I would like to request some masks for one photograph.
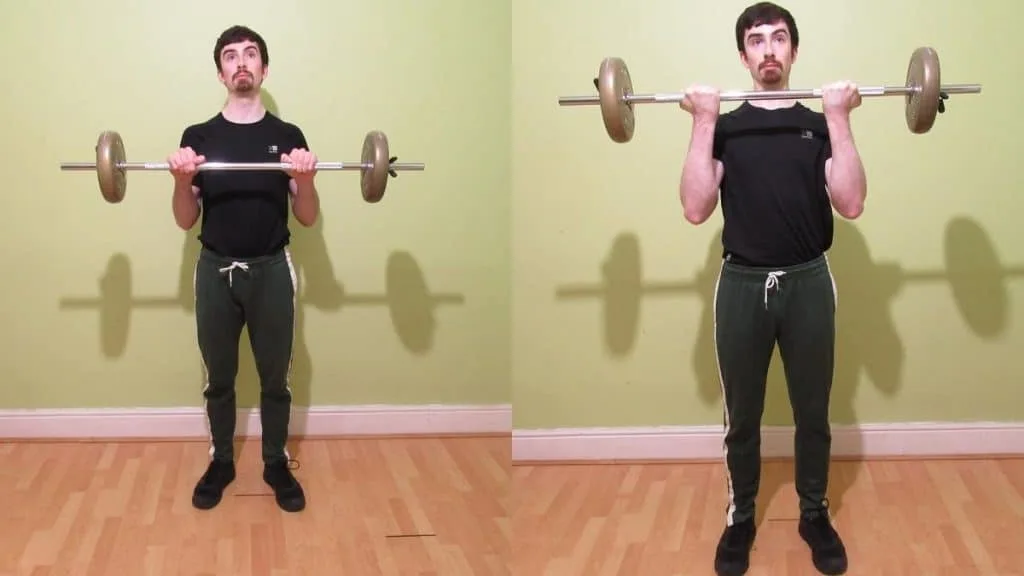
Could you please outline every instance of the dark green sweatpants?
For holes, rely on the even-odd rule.
[[[779,344],[795,426],[795,482],[801,512],[825,506],[831,450],[829,407],[834,364],[836,292],[827,259],[823,256],[805,264],[777,269],[751,268],[725,262],[721,270],[715,303],[715,333],[717,354],[724,398],[726,468],[729,494],[727,526],[754,517],[760,477],[760,427],[765,401],[767,375],[775,344]]]
[[[295,316],[296,276],[287,249],[267,257],[240,260],[225,258],[203,248],[198,259],[195,272],[196,315],[198,342],[206,374],[204,396],[212,441],[211,457],[220,460],[234,460],[233,441],[236,422],[236,404],[235,381],[237,377],[241,329],[247,327],[261,389],[260,402],[262,435],[262,458],[265,463],[287,459],[286,443],[290,418],[291,396],[289,384]]]

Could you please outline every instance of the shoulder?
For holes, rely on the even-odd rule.
[[[267,111],[266,116],[267,125],[276,131],[289,135],[297,135],[301,136],[303,133],[302,129],[296,124],[285,120],[269,111]]]
[[[193,146],[199,144],[208,137],[210,133],[216,129],[220,116],[216,115],[203,121],[188,125],[182,130],[181,139],[183,146]]]
[[[297,124],[286,121],[267,110],[265,122],[267,127],[274,133],[276,137],[286,141],[282,144],[289,148],[309,148],[304,132]]]

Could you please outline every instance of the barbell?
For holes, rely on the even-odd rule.
[[[861,86],[857,89],[862,97],[905,96],[905,121],[911,133],[922,134],[930,131],[938,114],[945,111],[944,100],[954,94],[979,94],[982,89],[981,84],[964,84],[942,85],[940,64],[937,51],[930,47],[919,47],[912,52],[903,86]],[[615,143],[626,143],[632,139],[635,129],[635,104],[678,103],[685,99],[686,93],[634,94],[630,72],[623,59],[618,57],[608,57],[601,61],[598,76],[593,80],[598,92],[598,96],[571,96],[558,98],[560,106],[579,106],[598,105],[607,134]],[[822,98],[822,89],[795,89],[771,91],[743,90],[722,91],[719,96],[721,101],[800,99]]]
[[[944,240],[944,269],[908,271],[896,263],[874,262],[854,237],[837,238],[837,252],[848,248],[850,252],[833,258],[831,265],[835,268],[846,267],[875,286],[871,293],[879,291],[893,295],[910,283],[944,283],[948,285],[954,302],[964,321],[975,334],[984,337],[994,336],[1005,328],[1009,296],[1008,280],[1024,278],[1024,267],[1005,268],[985,231],[967,218],[956,218],[947,225]],[[605,342],[617,353],[628,349],[637,335],[642,299],[657,296],[694,295],[713,301],[718,266],[713,264],[689,281],[650,281],[643,278],[639,243],[635,236],[623,234],[617,237],[602,265],[600,282],[592,284],[578,284],[559,288],[556,292],[557,299],[597,299],[602,304]],[[841,310],[843,298],[840,293],[839,304]],[[879,282],[887,288],[878,290]]]
[[[62,162],[59,167],[64,171],[96,171],[101,196],[109,203],[120,203],[126,195],[126,171],[167,171],[171,168],[168,162],[127,162],[124,142],[118,131],[106,130],[99,135],[95,149],[96,162]],[[359,171],[362,196],[367,203],[377,203],[383,198],[389,177],[397,177],[399,171],[424,171],[425,165],[421,163],[396,163],[397,157],[391,157],[388,138],[382,131],[372,130],[364,136],[360,162],[318,162],[315,167],[319,171]],[[272,170],[283,171],[292,168],[289,163],[274,162],[264,163],[237,163],[212,161],[198,165],[198,171]]]
[[[346,293],[340,285],[332,281],[325,287],[307,288],[298,300],[300,304],[309,305],[325,310],[334,310],[350,306],[386,306],[400,340],[408,349],[419,352],[427,349],[436,325],[435,310],[442,305],[463,304],[464,296],[454,293],[434,293],[429,290],[423,270],[409,253],[398,251],[389,256],[386,268],[386,290],[384,294],[363,293]],[[92,296],[61,298],[58,308],[70,310],[96,310],[99,314],[100,340],[103,353],[109,357],[119,356],[126,347],[133,311],[139,309],[179,309],[189,311],[194,310],[194,297],[189,283],[179,282],[178,294],[165,296],[139,296],[134,294],[131,262],[127,256],[121,253],[112,255],[98,281],[98,295]]]

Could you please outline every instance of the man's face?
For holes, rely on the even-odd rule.
[[[220,52],[220,68],[219,77],[230,92],[238,94],[250,94],[259,90],[267,71],[262,62],[262,57],[257,44],[250,41],[244,41],[227,45]]]
[[[746,30],[744,41],[744,52],[741,56],[741,61],[750,72],[752,78],[759,85],[766,88],[776,88],[788,83],[791,67],[796,58],[796,50],[792,45],[788,28],[783,21],[762,25]]]

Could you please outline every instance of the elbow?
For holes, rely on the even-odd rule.
[[[305,213],[300,212],[295,214],[296,221],[301,225],[307,228],[314,226],[317,220],[318,216],[317,212],[313,212]]]
[[[865,204],[863,190],[861,194],[855,196],[849,200],[842,202],[837,202],[835,207],[837,212],[843,217],[849,220],[854,220],[858,218],[863,214]]]
[[[684,206],[683,213],[684,219],[689,223],[696,226],[704,223],[709,218],[710,214],[705,211],[701,211],[693,208],[688,208]]]
[[[845,207],[839,211],[840,215],[849,220],[854,220],[858,218],[863,214],[864,208],[863,203],[859,202]]]
[[[184,231],[188,231],[194,226],[198,219],[198,215],[192,216],[182,216],[175,214],[175,222],[178,227]]]
[[[680,194],[680,200],[684,219],[689,223],[696,226],[704,223],[710,217],[714,204],[707,202],[703,202],[688,191],[684,190]]]

